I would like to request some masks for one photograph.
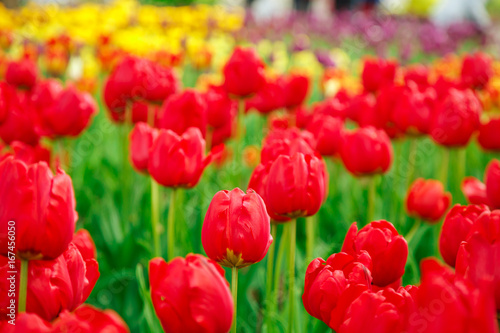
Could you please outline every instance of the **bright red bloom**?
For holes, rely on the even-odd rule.
[[[429,132],[435,142],[442,145],[447,146],[461,147],[467,145],[473,133],[479,129],[480,123],[479,118],[482,110],[481,103],[471,90],[462,91],[454,89],[450,89],[446,98],[437,104]]]
[[[344,122],[341,118],[318,114],[313,117],[311,122],[307,127],[307,131],[311,132],[314,135],[315,141],[314,149],[324,156],[334,156],[340,153],[343,138],[344,128]]]
[[[364,65],[362,75],[362,80],[363,86],[367,92],[374,92],[379,91],[382,87],[387,86],[393,84],[395,78],[397,67],[397,63],[389,61],[382,59],[369,59],[364,62]]]
[[[330,256],[326,261],[321,258],[314,259],[308,266],[305,276],[304,292],[302,296],[302,301],[307,312],[312,316],[319,319],[325,323],[331,328],[337,330],[342,323],[346,310],[355,299],[365,290],[369,290],[372,279],[370,273],[371,263],[371,259],[367,252],[364,251],[356,258],[346,253],[337,253]]]
[[[16,314],[15,321],[15,325],[10,324],[7,320],[0,320],[0,331],[4,333],[53,333],[50,323],[46,321],[37,315],[38,314],[24,312]],[[10,318],[7,319],[10,320]]]
[[[443,224],[439,240],[439,250],[445,262],[452,267],[455,267],[456,259],[459,248],[462,242],[465,241],[475,221],[483,212],[488,211],[487,207],[483,205],[476,205],[462,206],[457,204],[447,214]]]
[[[129,148],[130,152],[130,158],[135,169],[141,172],[147,172],[148,170],[149,153],[154,141],[157,137],[160,132],[156,129],[151,127],[145,123],[139,121],[134,127],[130,134],[130,144]]]
[[[285,92],[282,83],[277,80],[267,80],[260,90],[254,96],[250,98],[245,101],[245,109],[249,111],[255,108],[259,113],[266,114],[281,109],[285,107]]]
[[[56,79],[46,79],[37,83],[33,88],[30,95],[30,100],[33,106],[37,111],[38,114],[42,113],[43,110],[52,106],[56,101],[58,97],[64,89],[60,81]]]
[[[408,190],[408,193],[406,199],[406,208],[409,215],[424,220],[428,222],[435,223],[441,219],[449,207],[451,202],[451,195],[449,192],[445,192],[444,188],[441,182],[437,180],[426,180],[422,178],[418,178],[413,183]]]
[[[93,240],[89,232],[84,229],[79,229],[73,237],[72,243],[77,247],[82,256],[84,260],[94,259],[97,257],[97,253],[95,245]]]
[[[162,102],[180,90],[180,83],[175,73],[171,68],[163,66],[154,62],[147,61],[144,67],[145,74],[145,78],[143,82],[144,91],[145,93],[143,97],[146,101],[160,103]]]
[[[90,305],[84,304],[71,313],[67,311],[63,311],[57,320],[53,324],[53,333],[59,333],[78,332],[85,333],[102,332],[125,333],[129,332],[128,326],[116,312],[112,310],[100,310]]]
[[[413,134],[424,134],[428,133],[433,114],[434,107],[437,98],[435,90],[432,88],[428,88],[421,92],[416,89],[405,89],[399,97],[397,105],[391,117],[392,120],[398,129],[403,132],[409,132]]]
[[[341,157],[344,164],[348,171],[357,176],[367,175],[377,173],[384,173],[389,170],[392,162],[393,154],[392,145],[388,136],[383,130],[379,130],[372,127],[365,127],[350,131],[345,131],[344,138],[340,152]]]
[[[30,260],[28,266],[28,272],[27,305],[26,312],[35,313],[47,321],[51,321],[57,317],[61,311],[65,310],[72,311],[82,304],[89,296],[99,276],[98,264],[94,257],[85,260],[75,244],[70,243],[65,252],[60,256],[53,260]],[[0,256],[0,275],[4,277],[0,283],[0,289],[6,293],[9,281],[5,278],[10,270],[7,257]],[[2,319],[5,319],[6,313],[6,309],[9,299],[5,298],[0,306]],[[20,269],[20,264],[18,260],[16,263],[18,272]],[[19,284],[19,275],[16,276],[16,284]]]
[[[500,133],[500,118],[493,118],[488,120],[488,122],[481,124],[479,128],[478,142],[481,147],[485,150],[494,151],[500,151],[500,135],[497,134]]]
[[[213,198],[206,213],[202,229],[202,244],[208,257],[226,267],[244,267],[260,261],[264,258],[273,239],[270,233],[270,219],[263,200],[257,193],[250,189],[246,194],[238,188],[231,191],[226,190],[217,192]]]
[[[189,128],[185,133],[180,136],[172,131],[163,129],[159,131],[158,137],[154,141],[149,153],[148,170],[152,177],[160,184],[167,187],[185,187],[190,188],[195,186],[198,182],[205,168],[211,161],[211,155],[205,157],[205,142],[198,128]]]
[[[484,88],[488,83],[491,78],[494,74],[492,63],[492,59],[487,55],[478,51],[477,53],[464,56],[461,72],[461,79],[463,84],[470,88]]]
[[[24,58],[17,61],[11,61],[7,66],[5,76],[6,82],[19,88],[31,89],[36,83],[38,72],[36,64],[32,60],[28,58]]]
[[[354,96],[350,99],[349,104],[345,112],[346,116],[350,119],[358,123],[361,127],[372,126],[379,128],[382,128],[385,124],[387,119],[384,119],[378,112],[379,109],[376,106],[377,101],[376,97],[372,94],[368,93],[364,93]],[[384,91],[387,89],[383,89]]]
[[[74,194],[71,178],[59,169],[55,176],[45,162],[28,165],[11,157],[7,157],[0,165],[0,202],[4,203],[0,207],[0,247],[3,255],[7,254],[8,233],[9,221],[15,221],[16,235],[16,255],[30,259],[55,259],[65,251],[73,236],[77,217]]]
[[[495,209],[500,208],[500,162],[495,159],[490,162],[486,170],[485,176],[485,180],[487,197],[489,202]]]
[[[159,128],[171,130],[180,135],[185,132],[188,128],[193,127],[198,128],[204,137],[206,132],[207,124],[207,105],[205,100],[201,94],[192,89],[188,89],[180,93],[175,95],[168,99],[163,105],[158,115],[157,122],[157,127]]]
[[[246,97],[256,93],[265,85],[264,64],[257,54],[254,49],[249,48],[247,49],[236,46],[230,58],[224,67],[223,72],[225,80],[224,82],[224,86],[228,94],[240,97]]]
[[[52,136],[78,136],[89,124],[91,118],[97,111],[96,103],[90,94],[77,91],[75,87],[70,86],[59,93],[52,105],[40,109],[40,113],[41,131],[43,135]]]
[[[426,89],[429,85],[429,69],[424,65],[420,64],[416,64],[408,68],[404,74],[404,80],[406,85],[409,86],[411,82],[417,85],[420,90]]]
[[[198,254],[188,254],[185,259],[178,257],[167,263],[161,258],[155,258],[149,262],[149,277],[152,301],[156,313],[166,333],[182,332],[203,333],[229,332],[233,318],[233,302],[227,282],[224,277],[224,270],[213,261]]]
[[[384,287],[392,284],[400,280],[403,275],[408,254],[408,246],[406,240],[397,231],[391,223],[384,220],[371,222],[367,225],[358,231],[356,222],[353,223],[347,233],[342,248],[342,252],[345,252],[355,257],[364,251],[368,252],[372,260],[373,268],[371,271],[373,279],[373,284],[379,287]]]
[[[326,198],[328,182],[328,176],[326,172],[326,167],[323,160],[313,155],[305,155],[301,153],[297,153],[291,156],[280,155],[271,165],[265,187],[265,194],[266,202],[273,214],[294,218],[305,216],[310,216],[316,214]]]
[[[16,160],[20,160],[27,164],[31,164],[39,162],[46,162],[48,165],[50,162],[50,150],[46,148],[39,144],[35,146],[31,146],[19,141],[14,141],[9,145],[12,150],[12,154]],[[3,157],[5,158],[11,155],[8,151]],[[2,156],[0,156],[0,161],[2,160]]]
[[[30,95],[24,91],[17,91],[13,86],[5,85],[2,90],[4,102],[8,111],[0,125],[0,137],[7,145],[13,141],[20,141],[32,145],[36,145],[39,140],[39,135],[35,132],[36,116],[36,112],[30,101]]]
[[[236,116],[238,105],[236,101],[230,99],[226,92],[220,87],[211,87],[207,93],[205,94],[205,98],[207,106],[207,122],[210,127],[215,128],[223,127]]]
[[[483,204],[491,207],[487,194],[486,189],[486,185],[476,178],[474,177],[467,177],[462,181],[461,188],[462,186],[462,191],[464,195],[469,203],[479,205]]]
[[[414,297],[417,311],[410,319],[408,332],[413,333],[423,332],[430,333],[454,332],[461,333],[498,333],[493,299],[491,294],[485,290],[477,289],[467,281],[453,274],[452,270],[438,263],[436,259],[427,259],[421,262],[421,283]]]
[[[310,89],[311,83],[310,78],[306,75],[295,73],[293,73],[283,78],[282,83],[284,90],[284,106],[289,109],[292,109],[303,104],[307,98]]]
[[[315,153],[313,148],[314,144],[314,136],[309,132],[301,131],[296,128],[290,128],[288,129],[275,129],[268,134],[264,140],[261,155],[261,163],[264,164],[275,161],[279,155],[286,155],[290,156],[296,153],[300,153],[314,155]]]
[[[465,241],[460,246],[456,261],[456,271],[457,275],[464,276],[477,286],[480,287],[484,280],[488,280],[492,281],[493,292],[496,304],[496,309],[500,311],[500,266],[497,264],[500,257],[500,210],[496,210],[491,212],[487,211],[480,215],[474,223],[470,232]]]

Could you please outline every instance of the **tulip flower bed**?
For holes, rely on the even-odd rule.
[[[405,17],[392,20],[358,14],[330,22],[341,34],[333,37],[325,26],[305,16],[258,25],[249,16],[243,25],[243,12],[227,12],[217,7],[155,8],[126,1],[105,7],[90,5],[64,9],[26,7],[18,13],[2,10],[0,24],[11,23],[0,35],[2,50],[0,65],[0,317],[0,332],[327,332],[498,332],[499,285],[500,193],[500,61],[488,53],[495,48],[465,24],[446,31]],[[408,54],[403,48],[410,42],[398,28],[403,26],[437,38],[411,42],[420,46]],[[63,19],[69,12],[81,19],[97,16],[100,8],[103,19],[90,26]],[[33,34],[25,23],[38,15],[43,16]],[[382,26],[382,40],[370,33],[372,25]],[[57,22],[66,29],[64,34],[51,35]],[[19,37],[27,31],[31,36],[20,43]]]

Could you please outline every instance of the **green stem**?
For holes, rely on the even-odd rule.
[[[273,278],[274,258],[275,248],[277,228],[277,224],[272,222],[271,227],[271,234],[273,238],[273,242],[270,246],[269,251],[267,257],[267,263],[266,292],[267,304],[266,306],[269,311],[270,303],[272,303],[272,286]]]
[[[245,107],[245,99],[239,99],[237,125],[237,132],[238,130],[237,137],[238,135],[237,142],[237,148],[235,156],[239,170],[238,176],[238,180],[237,184],[242,188],[244,187],[243,180],[243,155],[244,147],[245,131],[244,127]]]
[[[128,136],[129,132],[129,126],[132,122],[132,114],[131,105],[127,104],[125,108],[124,121],[122,125],[122,170],[121,175],[122,179],[121,182],[120,187],[122,194],[122,212],[123,216],[122,221],[122,230],[124,233],[128,233],[129,221],[128,207],[130,206],[129,201],[129,191],[130,185],[129,181],[131,177],[129,173],[130,169],[129,160],[129,140]]]
[[[232,267],[232,281],[231,286],[232,296],[234,304],[234,318],[231,331],[232,333],[236,333],[237,329],[237,299],[238,279],[238,268],[236,267]]]
[[[466,175],[466,149],[465,147],[463,148],[458,148],[457,153],[457,166],[455,184],[453,185],[458,186],[458,189],[453,193],[454,195],[455,200],[457,200],[460,195],[461,200],[465,200],[465,198],[461,190],[460,189],[460,185],[462,181]]]
[[[369,180],[368,197],[367,219],[366,224],[367,224],[373,221],[374,219],[375,206],[376,194],[376,186],[377,176],[375,175]]]
[[[151,220],[152,232],[153,242],[154,246],[153,251],[155,257],[160,257],[161,255],[160,243],[159,232],[159,186],[153,178],[154,177],[150,177],[151,179]]]
[[[278,250],[275,270],[274,277],[274,294],[276,298],[274,303],[273,312],[268,315],[272,315],[276,312],[279,302],[279,298],[280,282],[282,265],[285,253],[288,236],[289,230],[285,225],[283,231],[281,235],[280,244]]]
[[[18,313],[25,312],[26,312],[27,287],[28,281],[28,265],[29,261],[24,259],[21,259],[20,278],[19,287],[20,285],[19,296],[19,300]]]
[[[408,233],[405,237],[406,240],[409,245],[416,233],[422,224],[422,222],[420,219],[416,219],[412,227]]]
[[[315,226],[316,220],[315,216],[311,216],[307,218],[306,219],[306,264],[308,264],[313,258],[313,254],[315,239]]]
[[[411,184],[414,179],[416,162],[416,158],[418,146],[418,138],[414,137],[410,139],[410,149],[408,161],[407,183],[407,188]]]
[[[439,178],[443,184],[443,185],[445,189],[447,188],[448,180],[448,179],[449,159],[450,151],[449,149],[445,147],[443,152],[441,164],[440,169]]]
[[[175,231],[174,227],[175,219],[175,201],[177,189],[173,188],[171,193],[169,211],[168,213],[167,228],[168,237],[167,252],[168,259],[171,260],[174,256],[174,247]]]
[[[296,239],[296,219],[291,219],[293,220],[288,223],[288,227],[290,231],[289,238],[289,263],[288,261],[289,269],[289,305],[288,332],[294,332],[294,311],[295,303],[294,305],[295,297],[295,261]]]

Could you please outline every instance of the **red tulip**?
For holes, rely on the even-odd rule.
[[[415,303],[411,294],[405,288],[401,287],[396,290],[389,288],[374,292],[367,290],[360,294],[349,306],[345,312],[340,327],[334,329],[338,333],[363,332],[374,332],[383,333],[406,332],[410,321],[415,312]]]
[[[141,172],[148,172],[149,153],[154,141],[158,137],[159,131],[156,129],[151,127],[145,123],[139,121],[134,127],[130,134],[130,157],[133,165],[135,169]]]
[[[479,129],[478,142],[481,147],[485,150],[494,151],[500,151],[500,137],[498,134],[500,131],[500,118],[492,118],[487,122],[480,125]]]
[[[366,127],[357,129],[353,131],[345,131],[344,138],[340,153],[342,160],[346,168],[352,173],[357,176],[367,175],[377,173],[385,173],[391,166],[393,154],[392,145],[390,140],[386,133],[382,130],[378,130],[372,127]]]
[[[82,255],[75,244],[70,243],[65,252],[60,256],[53,260],[30,260],[28,266],[27,306],[26,311],[30,313],[35,313],[47,321],[51,321],[57,317],[61,311],[65,310],[72,311],[84,302],[90,294],[99,276],[98,264],[95,258],[84,259]],[[10,270],[7,257],[0,256],[0,274],[3,278],[0,284],[0,289],[7,291],[9,282],[6,278]],[[8,298],[4,298],[0,307],[3,311],[7,308]],[[16,262],[18,272],[20,268],[19,261]],[[18,285],[20,277],[16,276],[16,284]],[[0,316],[5,317],[6,312],[2,312]]]
[[[418,86],[421,91],[429,86],[429,69],[424,65],[420,64],[416,64],[408,68],[407,69],[404,75],[404,80],[406,85],[409,86],[411,81]]]
[[[47,80],[40,81],[34,86],[30,95],[30,101],[40,117],[40,115],[44,109],[51,107],[56,101],[58,97],[64,89],[60,81],[56,79],[45,79]]]
[[[36,83],[38,72],[36,65],[32,60],[27,58],[24,58],[18,61],[11,61],[7,66],[5,74],[5,78],[8,83],[16,86],[20,88],[31,89]]]
[[[227,120],[229,121],[224,125],[220,127],[209,129],[212,133],[211,143],[210,147],[206,148],[211,149],[219,145],[223,144],[233,136],[235,126],[233,126],[234,124],[235,117],[233,117]]]
[[[483,205],[476,205],[462,206],[457,204],[450,210],[445,219],[442,228],[439,240],[439,250],[445,262],[452,267],[455,267],[457,254],[461,243],[466,240],[466,238],[470,231],[475,221],[483,212],[488,211],[487,207]]]
[[[479,101],[472,91],[468,90],[462,91],[454,89],[450,89],[446,98],[437,105],[434,114],[430,129],[430,133],[434,141],[445,146],[456,146],[461,147],[467,145],[473,133],[478,130],[480,124],[479,119],[481,111],[481,105]]]
[[[175,95],[168,99],[163,105],[159,113],[157,121],[157,127],[171,130],[180,135],[186,131],[190,127],[194,127],[198,128],[204,137],[206,132],[207,122],[207,107],[206,102],[200,93],[192,89],[188,89],[183,92]]]
[[[341,118],[318,114],[313,117],[311,122],[307,127],[307,131],[311,132],[314,135],[315,141],[314,149],[324,156],[334,156],[340,153],[344,130],[344,122]]]
[[[84,229],[79,229],[73,237],[72,243],[77,247],[84,260],[94,259],[97,257],[97,253],[95,245],[93,240],[88,231]]]
[[[434,259],[428,259],[421,262],[421,283],[414,297],[417,311],[410,319],[408,332],[413,333],[421,332],[432,333],[450,332],[469,333],[497,333],[496,314],[491,294],[483,290],[476,289],[467,281],[453,274],[452,270],[441,265]]]
[[[16,314],[15,321],[15,326],[7,320],[0,320],[0,331],[4,333],[54,333],[50,323],[46,321],[37,315],[38,314],[24,312]]]
[[[67,311],[63,311],[57,320],[53,324],[53,333],[86,332],[99,332],[128,333],[129,330],[126,324],[120,316],[114,310],[101,310],[89,305],[84,304],[71,313]]]
[[[158,136],[150,149],[149,153],[148,170],[152,177],[160,184],[167,187],[185,187],[190,188],[195,186],[198,182],[206,166],[210,163],[212,156],[205,156],[205,142],[198,128],[189,128],[185,133],[180,136],[170,130],[160,130]]]
[[[266,164],[266,163],[275,161],[279,155],[286,155],[290,156],[296,153],[310,154],[311,155],[315,154],[313,147],[314,143],[314,138],[311,133],[301,131],[296,128],[292,128],[288,129],[275,129],[268,134],[264,140],[261,155],[261,163]]]
[[[500,210],[496,210],[491,212],[487,211],[481,214],[474,223],[470,232],[465,241],[460,246],[456,261],[456,269],[457,275],[463,276],[479,287],[486,281],[492,281],[493,294],[496,302],[496,309],[500,311],[500,268],[497,264],[500,257]]]
[[[224,67],[223,72],[225,80],[224,82],[224,86],[228,94],[240,97],[246,97],[257,93],[265,84],[264,64],[255,51],[255,50],[249,48],[247,49],[236,46],[230,58]]]
[[[403,276],[408,254],[408,246],[406,240],[397,231],[391,223],[384,220],[371,222],[367,225],[358,231],[356,222],[352,224],[346,235],[342,248],[342,252],[345,252],[355,257],[364,251],[368,252],[372,260],[373,268],[371,271],[373,278],[373,284],[379,287],[384,287],[395,283]]]
[[[313,109],[311,119],[314,115],[318,114],[341,118],[345,120],[351,111],[352,104],[351,97],[345,94],[342,94],[342,90],[332,98],[326,99],[322,101],[318,102],[313,105]],[[372,99],[368,102],[373,102],[374,100]]]
[[[5,143],[9,144],[13,141],[20,141],[30,145],[36,145],[39,140],[39,135],[35,132],[36,116],[36,112],[30,101],[30,95],[24,91],[17,91],[11,86],[4,86],[6,87],[3,92],[6,105],[8,111],[2,122],[0,122],[0,137]]]
[[[245,107],[247,111],[248,110],[256,109],[260,113],[265,114],[281,109],[285,107],[285,93],[283,85],[277,80],[268,80],[262,87],[256,94],[256,95],[250,98],[245,101],[246,105]]]
[[[289,109],[292,109],[301,105],[304,103],[308,96],[311,84],[310,78],[306,75],[295,73],[293,73],[283,78],[283,82],[282,82],[284,89],[284,106]]]
[[[45,108],[41,108],[40,118],[43,135],[52,136],[78,136],[88,125],[92,116],[97,112],[97,107],[95,102],[89,93],[81,93],[71,86],[59,93],[52,105]]]
[[[185,258],[176,258],[167,263],[162,258],[156,258],[150,261],[149,268],[149,276],[152,300],[155,311],[166,333],[173,332],[190,332],[194,333],[201,332],[206,333],[229,332],[233,318],[233,302],[223,270],[215,262],[197,254],[190,254]]]
[[[255,191],[249,190],[246,194],[238,188],[231,191],[219,191],[213,198],[206,213],[202,229],[202,243],[207,256],[223,266],[241,268],[260,261],[264,258],[273,239],[270,233],[270,220],[263,200]]]
[[[48,165],[50,162],[50,150],[46,148],[39,144],[35,146],[31,146],[19,141],[13,141],[10,145],[11,150],[12,148],[14,158],[18,160],[22,161],[27,164],[31,164],[41,162],[46,162]],[[10,155],[8,152],[5,156],[5,158]],[[2,160],[1,156],[0,160]]]
[[[378,109],[376,104],[377,100],[373,94],[365,93],[352,97],[347,108],[345,112],[347,117],[352,120],[358,123],[361,127],[372,126],[379,128],[382,128],[385,124],[387,119],[383,119],[378,113]]]
[[[429,132],[430,123],[432,119],[434,106],[437,98],[434,88],[428,88],[421,92],[415,89],[405,89],[399,98],[391,118],[397,128],[403,132],[409,132],[413,134],[425,134]]]
[[[500,162],[495,159],[490,162],[486,170],[485,177],[486,190],[488,201],[494,209],[500,208]]]
[[[396,73],[397,68],[397,64],[394,62],[388,61],[381,59],[369,59],[364,62],[364,66],[362,74],[362,82],[364,87],[366,91],[370,92],[374,92],[380,90],[383,86],[391,85],[394,81]]]
[[[428,222],[435,223],[441,219],[449,207],[451,202],[451,195],[449,192],[445,192],[444,188],[441,182],[437,180],[427,180],[420,178],[415,180],[409,189],[406,199],[406,208],[409,215],[424,220]]]
[[[492,76],[493,77],[494,73],[492,65],[492,59],[488,55],[478,52],[474,54],[464,56],[461,72],[461,77],[462,83],[468,87],[473,88],[484,88],[488,83]]]
[[[265,188],[265,194],[266,202],[273,214],[294,218],[305,216],[310,216],[316,214],[326,197],[328,182],[325,164],[323,160],[313,155],[305,155],[301,153],[297,153],[291,156],[281,155],[271,164]]]
[[[489,201],[486,190],[486,185],[476,178],[474,177],[466,177],[463,181],[461,187],[462,187],[462,191],[468,202],[472,204],[482,205],[482,204],[486,205],[490,207],[492,206]]]
[[[211,87],[209,91],[205,94],[205,98],[207,106],[207,122],[210,127],[215,128],[223,127],[229,122],[236,116],[238,106],[236,102],[230,99],[225,91],[220,87]]]
[[[147,61],[144,67],[144,70],[146,74],[143,82],[144,90],[144,99],[151,102],[162,102],[177,92],[180,87],[179,81],[175,73],[172,69],[150,61]]]
[[[337,253],[330,256],[327,261],[320,258],[314,259],[308,266],[305,276],[304,292],[302,296],[302,301],[307,312],[312,316],[319,319],[328,325],[332,329],[337,330],[342,323],[342,320],[347,309],[354,300],[363,292],[369,289],[372,279],[370,274],[371,260],[369,255],[364,251],[356,258],[344,253]]]
[[[0,247],[3,255],[7,254],[8,233],[9,221],[15,221],[16,243],[17,255],[22,258],[33,259],[55,259],[65,251],[73,236],[77,217],[74,194],[71,178],[59,169],[55,176],[44,161],[27,166],[24,162],[16,160],[10,156],[0,163],[0,174],[2,175],[0,187],[0,201],[3,203],[0,207]]]

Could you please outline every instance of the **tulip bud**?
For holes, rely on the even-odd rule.
[[[451,195],[449,192],[445,192],[442,183],[436,180],[427,180],[420,178],[413,182],[408,191],[406,202],[406,208],[409,215],[426,221],[432,223],[437,223],[442,217],[450,206],[451,200]]]
[[[145,123],[139,121],[134,127],[130,134],[130,144],[129,148],[130,152],[130,157],[133,165],[138,171],[143,172],[147,172],[148,170],[149,152],[152,146],[154,141],[157,137],[159,132],[158,130],[149,126]]]
[[[450,89],[445,99],[438,104],[435,109],[433,118],[430,129],[430,133],[434,141],[445,146],[463,147],[468,143],[473,133],[479,129],[480,122],[479,119],[482,108],[480,102],[473,92],[469,90],[462,91],[454,89]]]
[[[406,240],[397,231],[391,223],[384,220],[371,222],[367,225],[358,231],[356,222],[352,224],[346,235],[342,248],[342,252],[345,252],[355,257],[360,255],[361,251],[367,251],[372,260],[373,268],[371,271],[373,278],[373,284],[379,287],[384,287],[396,283],[403,276],[408,254],[408,246]]]
[[[463,206],[456,204],[449,212],[444,220],[439,240],[439,250],[445,262],[452,267],[455,267],[456,258],[461,243],[466,240],[466,238],[470,231],[474,222],[483,212],[488,211],[487,207],[483,205],[475,205]]]
[[[255,51],[256,50],[236,47],[227,63],[225,65],[223,71],[225,81],[224,82],[224,86],[228,94],[237,96],[238,97],[246,97],[257,93],[265,84],[264,64]]]
[[[210,204],[205,217],[202,229],[202,243],[207,256],[223,266],[242,268],[260,261],[264,258],[273,239],[270,233],[270,219],[263,200],[257,193],[250,189],[246,194],[241,189],[237,188],[231,191],[221,191],[217,192]]]
[[[302,105],[307,98],[310,88],[311,83],[310,78],[306,75],[296,73],[292,73],[283,79],[284,95],[284,106],[289,109],[292,109]]]
[[[466,177],[462,182],[461,187],[464,195],[469,203],[479,205],[486,205],[492,207],[487,196],[486,185],[476,178],[474,177]]]
[[[313,155],[305,155],[301,153],[297,153],[291,156],[281,155],[272,163],[265,187],[265,197],[270,210],[275,214],[291,218],[295,218],[303,216],[310,216],[316,214],[326,197],[328,184],[327,177],[326,168],[323,160]]]
[[[160,130],[158,136],[154,141],[149,153],[148,170],[152,177],[160,184],[167,187],[185,187],[190,188],[195,186],[198,182],[205,168],[211,161],[212,155],[204,156],[205,146],[205,142],[198,128],[189,128],[185,133],[180,136],[170,130]]]
[[[311,132],[314,136],[315,140],[314,149],[324,156],[334,156],[340,153],[340,151],[343,139],[344,127],[344,122],[341,118],[319,114],[314,116],[311,122],[307,127],[307,131]]]
[[[372,127],[366,127],[351,131],[344,132],[344,140],[340,151],[342,160],[347,170],[356,176],[368,175],[376,173],[384,173],[389,170],[392,162],[393,153],[391,141],[387,135],[383,130],[378,130]]]
[[[27,166],[24,162],[16,160],[12,157],[7,157],[0,165],[0,202],[4,203],[0,207],[0,250],[2,255],[6,255],[8,248],[8,229],[14,225],[16,234],[16,255],[22,258],[31,259],[55,259],[63,253],[72,239],[77,218],[74,194],[71,178],[59,169],[55,176],[45,162],[41,162]]]
[[[232,297],[227,282],[224,277],[224,270],[214,262],[198,254],[189,254],[184,258],[176,258],[167,263],[162,258],[155,258],[149,262],[149,277],[151,289],[151,297],[155,311],[166,333],[183,332],[201,333],[209,332],[213,333],[222,332],[228,332],[231,326],[234,314]]]
[[[364,63],[362,74],[362,80],[363,86],[367,92],[375,92],[379,90],[384,86],[391,85],[394,81],[396,73],[397,65],[395,62],[388,61],[381,59],[367,59]]]
[[[491,161],[488,166],[486,171],[485,176],[486,191],[488,200],[492,207],[496,209],[500,207],[500,161],[496,160]]]

